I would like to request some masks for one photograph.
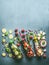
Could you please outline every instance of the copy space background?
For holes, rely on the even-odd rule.
[[[49,65],[49,0],[0,0],[0,65]],[[18,28],[20,31],[21,28],[25,28],[27,30],[28,29],[32,29],[32,30],[36,29],[34,30],[41,29],[46,32],[47,36],[46,40],[47,40],[48,43],[47,48],[47,58],[45,59],[38,59],[34,58],[31,60],[26,59],[28,58],[23,58],[21,62],[17,62],[17,61],[11,58],[7,57],[5,57],[5,58],[1,56],[2,50],[1,50],[3,47],[1,43],[2,38],[1,37],[1,30],[4,26],[8,31],[8,29],[12,29],[15,30],[13,29]]]

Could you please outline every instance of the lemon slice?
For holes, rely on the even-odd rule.
[[[20,55],[19,54],[18,59],[21,59],[23,57]]]
[[[2,43],[5,43],[6,41],[6,39],[2,39]]]
[[[6,53],[2,53],[2,56],[5,57],[6,55]]]
[[[6,31],[6,29],[4,27],[2,30],[2,33],[5,33]]]
[[[13,39],[13,35],[11,33],[9,36],[9,39]]]
[[[18,55],[20,53],[17,51],[16,50],[15,55]]]

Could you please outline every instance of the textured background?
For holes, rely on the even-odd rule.
[[[49,0],[0,0],[0,65],[31,65],[29,64],[34,65],[49,65]],[[2,47],[1,40],[2,39],[1,36],[1,29],[4,27],[8,29],[12,29],[15,30],[13,29],[18,28],[20,31],[21,28],[30,29],[41,29],[45,31],[46,31],[47,35],[47,39],[46,37],[48,43],[47,48],[47,59],[38,59],[34,58],[31,60],[29,60],[25,58],[23,58],[21,62],[19,62],[11,58],[7,57],[3,58],[1,55],[2,50],[1,52]]]

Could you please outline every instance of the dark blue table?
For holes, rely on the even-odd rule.
[[[0,0],[0,65],[49,65],[49,0]],[[27,58],[24,58],[19,62],[11,58],[7,57],[5,57],[5,58],[1,56],[2,50],[1,50],[3,47],[1,43],[2,38],[1,35],[1,29],[4,27],[8,29],[6,30],[10,29],[15,30],[13,29],[18,28],[20,31],[21,28],[25,28],[26,30],[29,29],[35,30],[33,29],[37,30],[41,29],[46,32],[47,36],[46,37],[47,43],[48,41],[47,50],[47,58],[46,59],[40,58],[42,59],[32,58],[32,60],[28,60]]]

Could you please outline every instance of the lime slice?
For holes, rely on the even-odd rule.
[[[11,52],[10,48],[5,48],[6,52],[10,53]]]

